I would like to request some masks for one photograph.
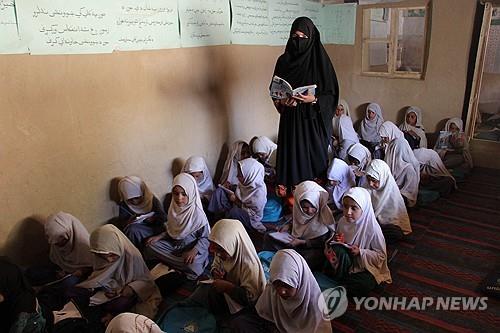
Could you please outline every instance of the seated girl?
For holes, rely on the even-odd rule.
[[[374,158],[383,158],[383,151],[380,146],[381,140],[379,133],[379,129],[384,121],[381,108],[378,104],[374,103],[370,103],[367,107],[365,116],[361,122],[359,136],[361,140],[359,141],[368,148]]]
[[[469,149],[466,137],[463,131],[463,121],[459,118],[450,118],[445,125],[444,130],[448,135],[445,140],[445,147],[439,147],[440,142],[439,138],[436,143],[436,147],[434,148],[438,153],[443,161],[444,165],[449,169],[459,168],[466,172],[470,170],[473,166],[472,158]]]
[[[402,132],[391,122],[387,121],[380,127],[380,134],[383,140],[387,144],[385,156],[385,161],[389,166],[392,174],[400,191],[409,207],[415,206],[417,202],[419,182],[420,180],[420,165],[408,143],[404,138]]]
[[[94,230],[90,236],[90,250],[94,255],[94,271],[88,279],[78,284],[73,290],[72,298],[82,307],[86,307],[90,304],[95,304],[92,308],[105,324],[115,316],[123,312],[132,311],[150,318],[154,318],[161,300],[161,296],[139,251],[121,231],[113,225],[107,224]]]
[[[227,156],[219,183],[232,190],[235,190],[239,182],[237,178],[238,161],[251,157],[250,148],[246,142],[242,141],[234,142],[229,151]]]
[[[355,182],[355,176],[353,171],[342,159],[335,158],[331,163],[327,172],[327,176],[331,190],[331,198],[336,210],[343,210],[342,202],[342,198],[345,192],[356,185]]]
[[[407,108],[405,115],[405,121],[398,127],[404,134],[405,139],[407,140],[409,144],[412,149],[427,148],[427,141],[425,131],[425,129],[422,124],[422,113],[421,109],[415,106],[411,106]]]
[[[453,190],[457,188],[455,179],[444,165],[437,152],[431,149],[421,148],[413,151],[417,160],[420,162],[420,187],[427,190],[436,191],[442,196],[448,196]]]
[[[331,229],[328,227],[335,222],[334,218],[330,209],[327,205],[329,193],[314,181],[304,181],[296,186],[294,193],[293,222],[285,224],[279,231],[292,234],[288,243],[273,238],[273,234],[268,234],[264,235],[263,250],[275,251],[284,248],[294,248],[306,261],[311,269],[314,270],[322,266],[324,261],[323,252],[323,248],[325,241],[331,236]]]
[[[211,198],[213,191],[215,190],[212,178],[209,171],[207,166],[203,157],[195,156],[191,156],[185,163],[182,172],[188,173],[195,178],[197,183],[200,196],[203,206],[207,206]]]
[[[119,220],[126,222],[123,231],[124,233],[138,249],[142,250],[143,246],[143,241],[147,238],[160,233],[163,229],[163,224],[167,218],[162,205],[149,189],[145,183],[139,177],[133,176],[122,177],[118,184],[118,188],[121,201],[119,204]],[[153,215],[146,218],[143,217],[147,214]]]
[[[348,149],[347,154],[347,161],[354,173],[356,177],[356,185],[361,186],[366,182],[365,171],[367,166],[368,166],[372,159],[370,151],[363,144],[358,143],[353,145]]]
[[[264,166],[251,157],[238,162],[238,177],[239,183],[235,193],[226,188],[219,187],[214,193],[208,207],[209,211],[214,214],[223,214],[226,218],[239,220],[247,228],[255,230],[262,233],[266,231],[266,229],[262,222],[264,207],[266,203],[267,190],[264,181]]]
[[[341,99],[336,109],[335,115],[333,123],[333,133],[334,137],[333,146],[336,153],[334,156],[339,158],[345,160],[347,155],[347,151],[349,147],[356,143],[359,143],[359,139],[357,134],[354,129],[352,121],[348,114],[349,112],[349,108],[347,103],[345,100]]]
[[[391,275],[387,265],[387,256],[385,239],[374,213],[369,193],[365,188],[356,187],[351,189],[343,196],[343,217],[338,221],[335,234],[332,239],[333,243],[327,242],[324,252],[328,262],[326,266],[325,273],[345,287],[349,296],[364,296],[382,282],[391,283]]]
[[[371,162],[366,171],[368,183],[365,188],[369,191],[375,216],[381,227],[387,243],[393,243],[398,241],[412,232],[410,221],[403,198],[393,177],[388,166],[384,161],[375,159]]]
[[[276,184],[276,172],[275,168],[276,164],[276,153],[277,145],[272,141],[268,138],[264,136],[260,136],[253,138],[251,149],[255,158],[264,166],[265,172],[265,182],[271,190],[270,192],[274,191],[274,188]]]
[[[111,320],[106,329],[105,333],[164,333],[156,323],[150,319],[144,316],[139,314],[126,312],[118,315]]]
[[[149,259],[154,258],[158,259],[169,267],[184,273],[188,279],[193,280],[197,279],[203,272],[208,263],[208,237],[210,230],[207,218],[203,210],[197,186],[196,180],[190,175],[186,173],[181,173],[174,178],[172,188],[172,200],[168,212],[168,220],[166,224],[166,230],[160,234],[152,237],[146,241],[147,247],[144,255]]]
[[[86,279],[92,271],[93,260],[89,244],[89,233],[79,220],[70,214],[63,212],[49,216],[44,226],[45,234],[49,244],[49,253],[50,265],[29,268],[26,272],[26,276],[32,285],[38,286],[50,283],[50,286],[43,287],[38,293],[38,297],[43,299],[43,304],[52,310],[60,310],[69,300],[68,291],[76,284]],[[65,279],[53,284],[53,282],[63,278]]]
[[[264,289],[266,282],[265,275],[254,246],[244,227],[239,221],[226,219],[216,222],[209,236],[210,244],[210,250],[214,255],[214,260],[211,271],[214,280],[212,284],[199,287],[193,295],[192,299],[206,305],[219,321],[226,321],[231,325],[241,314],[254,311],[254,306]]]
[[[320,289],[311,271],[303,257],[292,249],[285,249],[277,252],[270,265],[270,279],[256,305],[257,315],[243,319],[237,323],[239,329],[244,328],[246,332],[294,332],[325,333],[332,332],[331,322],[324,317],[325,306]]]
[[[46,332],[46,318],[42,315],[42,310],[35,296],[35,293],[24,277],[20,268],[2,256],[0,259],[0,332],[11,333],[27,332],[36,333],[42,333]]]

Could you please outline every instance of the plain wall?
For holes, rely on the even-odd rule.
[[[102,55],[72,55],[50,56],[0,55],[0,133],[2,139],[0,146],[0,197],[2,204],[2,220],[0,224],[0,247],[2,252],[25,264],[46,252],[42,224],[48,214],[62,210],[77,216],[90,231],[116,214],[115,203],[109,198],[109,185],[112,178],[130,174],[141,176],[160,199],[170,190],[174,162],[195,155],[204,156],[211,171],[215,172],[225,146],[238,139],[248,140],[254,135],[265,135],[276,139],[279,118],[268,96],[268,88],[276,60],[284,47],[246,46],[226,46],[135,52],[118,52]],[[326,45],[338,75],[342,97],[349,101],[352,111],[371,101],[380,102],[386,119],[395,121],[399,110],[408,105],[417,105],[424,110],[424,126],[431,132],[440,119],[461,115],[475,2],[468,0],[434,0],[429,60],[425,80],[376,78],[361,75],[361,9],[357,12],[356,45]]]

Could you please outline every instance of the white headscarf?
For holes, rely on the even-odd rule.
[[[384,121],[381,108],[378,104],[374,103],[370,103],[367,107],[365,115],[361,123],[360,133],[360,137],[364,140],[368,142],[380,142],[379,128]],[[376,116],[374,120],[370,120],[368,115],[369,111],[375,112]]]
[[[369,192],[365,189],[360,187],[355,187],[347,191],[344,197],[350,197],[358,204],[362,211],[361,217],[353,223],[347,222],[343,216],[338,222],[336,232],[344,234],[344,238],[346,243],[357,245],[360,250],[359,256],[355,257],[351,272],[355,273],[367,270],[372,274],[378,283],[384,282],[391,283],[391,275],[387,265],[387,256],[385,239],[376,218],[373,210]]]
[[[238,184],[237,173],[237,163],[241,158],[241,151],[244,145],[248,144],[243,141],[235,141],[232,145],[225,162],[222,174],[220,181],[220,184],[224,184],[226,181],[234,185]]]
[[[184,168],[183,166],[182,172],[188,173],[197,172],[203,172],[203,177],[201,181],[197,182],[199,192],[201,196],[206,198],[210,200],[213,191],[215,190],[212,178],[209,171],[207,166],[203,157],[197,156],[191,156],[185,163]]]
[[[313,181],[304,181],[296,186],[294,193],[293,220],[292,236],[306,240],[315,238],[325,234],[330,229],[326,226],[333,225],[335,221],[330,209],[327,205],[328,199],[328,192],[316,183]],[[299,203],[304,200],[307,200],[317,211],[313,216],[306,214]]]
[[[94,230],[90,236],[90,251],[94,253],[94,271],[87,280],[78,284],[79,287],[90,289],[94,289],[104,287],[119,292],[126,286],[131,287],[137,295],[139,299],[139,303],[135,306],[135,311],[148,317],[153,318],[161,301],[161,296],[157,287],[153,280],[140,252],[120,230],[111,224],[107,224]],[[114,254],[118,256],[117,260],[111,263],[96,254]]]
[[[358,160],[360,162],[359,166],[359,170],[360,170],[364,171],[372,159],[370,151],[363,145],[359,143],[357,143],[353,145],[348,149],[347,154]]]
[[[437,152],[431,149],[420,148],[413,151],[416,158],[420,164],[420,170],[421,174],[425,174],[434,177],[448,177],[452,179],[455,184],[455,188],[457,188],[455,179],[448,170],[447,170]]]
[[[145,183],[139,177],[135,176],[126,176],[121,179],[118,184],[120,199],[125,202],[128,207],[136,214],[146,214],[152,211],[153,203],[153,195]],[[144,198],[139,204],[135,205],[128,203],[127,200],[141,196]]]
[[[402,195],[408,199],[409,206],[412,207],[416,204],[418,195],[418,190],[420,179],[420,165],[406,139],[402,138],[398,138],[393,140],[388,144],[386,152],[385,161],[388,164]]]
[[[209,225],[206,215],[204,212],[199,193],[197,187],[197,183],[194,177],[187,173],[181,173],[173,179],[172,189],[176,186],[181,187],[185,192],[188,198],[188,202],[185,206],[181,207],[176,204],[175,200],[172,200],[168,211],[168,219],[166,225],[167,234],[174,239],[183,239],[188,235],[204,227]]]
[[[378,189],[372,189],[367,183],[366,188],[370,194],[375,216],[380,224],[392,224],[400,227],[404,234],[408,234],[412,231],[408,214],[403,198],[387,164],[383,161],[375,158],[368,167],[366,173],[373,178],[380,182]]]
[[[70,214],[63,212],[59,212],[49,216],[44,226],[45,234],[50,246],[49,257],[52,262],[68,273],[72,273],[82,268],[92,267],[92,256],[89,245],[89,233],[79,220]],[[55,244],[64,238],[67,241],[62,247]]]
[[[217,222],[214,226],[209,236],[209,240],[216,243],[221,247],[230,255],[231,259],[223,261],[217,256],[215,257],[213,267],[218,267],[222,264],[226,273],[226,280],[246,289],[248,298],[255,303],[265,288],[266,280],[262,266],[254,246],[243,225],[238,220],[224,219]]]
[[[400,138],[404,138],[404,134],[395,124],[390,121],[386,121],[380,126],[379,131],[379,135],[382,137],[386,137],[389,139],[389,143],[395,139]]]
[[[346,162],[338,158],[334,158],[328,169],[327,174],[328,180],[333,180],[339,183],[333,187],[332,194],[332,198],[335,205],[339,210],[343,208],[342,202],[342,198],[345,192],[352,187],[356,186],[356,180],[355,175],[353,171]]]
[[[264,207],[267,201],[267,189],[264,180],[264,169],[263,165],[253,158],[248,158],[238,162],[243,176],[243,182],[238,184],[236,195],[242,202],[242,208],[249,214],[251,226],[255,229],[261,231],[265,231],[265,227],[262,225],[261,221],[263,217]]]
[[[463,133],[463,120],[457,117],[453,117],[455,118],[451,118],[446,122],[445,127],[445,131],[450,132],[450,127],[452,123],[456,125],[459,129],[459,133]],[[464,135],[464,145],[462,154],[463,154],[464,159],[472,169],[473,165],[472,157],[469,150],[468,143],[468,142]]]
[[[404,132],[412,131],[420,137],[420,143],[419,148],[427,148],[427,139],[425,133],[425,129],[422,124],[422,113],[421,109],[415,106],[411,106],[407,108],[405,115],[405,119],[403,123],[399,127],[400,130]],[[416,122],[415,126],[408,124],[406,120],[409,113],[414,113],[416,116]]]
[[[289,249],[285,249],[277,252],[273,258],[270,267],[270,279],[256,305],[256,310],[259,316],[269,321],[273,322],[281,333],[297,332],[318,333],[327,333],[332,332],[330,321],[324,318],[322,313],[324,309],[320,305],[324,300],[319,287],[306,261],[295,250]],[[297,289],[295,296],[287,299],[280,297],[277,292],[272,283],[277,280],[281,281],[292,287]]]
[[[348,103],[343,99],[340,99],[338,103],[339,106],[343,106],[344,112],[343,114],[339,116],[334,115],[332,119],[332,124],[333,132],[334,136],[338,138],[339,137],[338,126],[339,120],[341,116],[344,115],[350,118],[350,111]]]
[[[254,139],[254,140],[252,144],[252,149],[254,153],[262,153],[266,155],[266,158],[265,162],[267,163],[271,163],[271,156],[276,149],[277,149],[277,145],[271,140],[265,136],[259,136]]]
[[[150,319],[142,315],[131,313],[126,312],[118,315],[113,318],[109,323],[106,329],[105,333],[164,333],[156,323]]]

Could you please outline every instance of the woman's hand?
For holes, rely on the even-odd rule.
[[[293,247],[297,247],[303,245],[307,244],[306,243],[306,240],[303,240],[298,238],[294,238],[289,244]]]
[[[291,230],[291,225],[290,223],[286,223],[282,225],[278,230],[280,232],[289,232],[290,228]]]
[[[183,253],[184,263],[187,264],[192,264],[194,261],[195,257],[198,253],[197,249],[195,248],[192,249]]]
[[[353,256],[358,256],[360,254],[360,250],[358,246],[356,245],[351,245],[350,251]]]
[[[160,235],[153,236],[148,238],[147,240],[146,238],[145,244],[148,246],[153,244],[162,239],[163,239],[163,235],[160,234]]]
[[[299,94],[293,97],[296,100],[300,103],[311,103],[317,100],[315,96],[311,94],[312,95],[304,95],[299,93]]]
[[[122,290],[120,294],[125,297],[131,297],[136,295],[135,291],[129,286],[127,284]]]
[[[228,281],[220,279],[217,279],[212,283],[213,289],[214,287],[216,291],[220,293],[224,292],[228,293],[229,292],[233,289],[235,285],[232,283]]]
[[[213,268],[211,272],[213,279],[223,279],[225,278],[225,274],[224,270],[217,268]]]
[[[334,241],[336,242],[345,243],[345,241],[344,234],[342,233],[336,233],[333,238]]]

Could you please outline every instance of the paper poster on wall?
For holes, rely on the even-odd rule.
[[[269,41],[269,32],[270,26],[269,21],[268,0],[231,0],[232,23],[231,26],[231,41],[233,44],[254,45],[266,45]]]
[[[179,0],[178,4],[179,8],[181,43],[181,47],[191,47],[217,45],[223,45],[230,44],[230,13],[229,0]]]
[[[17,0],[16,4],[20,30],[21,38],[27,41],[31,54],[70,54],[93,53],[112,53],[115,42],[115,36],[113,30],[116,20],[116,1],[90,0]]]
[[[337,5],[328,5],[324,6],[321,13],[322,15],[322,39],[324,44],[344,44],[353,45],[355,41],[356,13],[357,4],[339,4]]]
[[[324,42],[323,40],[323,36],[321,34],[322,28],[323,30],[323,23],[321,17],[321,13],[323,5],[319,2],[315,2],[308,0],[303,0],[302,7],[302,12],[301,16],[305,16],[311,19],[317,28],[320,33],[321,41]]]
[[[270,32],[270,45],[284,45],[287,43],[289,36],[291,27],[294,20],[302,15],[303,11],[302,6],[302,0],[269,0],[269,4]]]
[[[180,47],[177,0],[120,0],[118,3],[118,12],[115,29],[117,37],[116,50],[133,50],[164,49]]]
[[[16,16],[15,11],[14,0],[0,0],[0,54],[28,53],[27,45],[21,39],[18,32],[18,28]]]

